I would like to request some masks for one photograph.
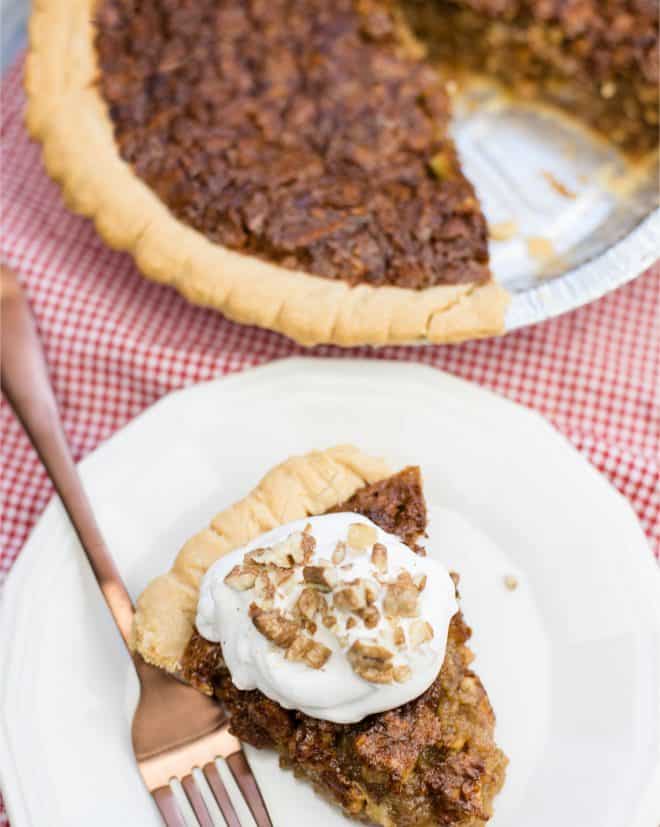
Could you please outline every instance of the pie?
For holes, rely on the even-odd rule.
[[[289,522],[335,512],[356,512],[422,555],[427,515],[419,467],[410,467],[394,474],[384,463],[346,445],[289,459],[269,472],[248,496],[215,517],[209,528],[196,535],[182,549],[169,572],[153,581],[138,599],[132,645],[145,659],[170,672],[177,672],[201,691],[215,695],[229,712],[232,730],[242,740],[257,747],[276,749],[282,765],[313,784],[316,790],[355,819],[391,827],[420,827],[433,824],[468,827],[484,824],[492,814],[493,799],[503,784],[507,760],[494,741],[494,715],[485,690],[470,666],[473,657],[466,645],[471,633],[459,609],[449,623],[444,659],[437,676],[425,692],[403,705],[348,724],[333,723],[281,706],[258,690],[238,690],[224,661],[221,644],[204,639],[194,626],[201,578],[214,562],[257,537]]]
[[[445,84],[448,71],[480,69],[505,82],[517,95],[561,105],[635,155],[658,146],[657,3],[653,0],[350,0],[328,3],[323,0],[83,0],[73,5],[62,0],[38,0],[33,14],[27,76],[29,130],[43,143],[46,168],[61,184],[69,207],[91,217],[109,245],[130,251],[147,277],[175,286],[193,302],[218,308],[229,318],[279,331],[302,343],[373,344],[426,341],[449,342],[502,333],[508,297],[489,271],[486,222],[472,186],[463,173],[449,132],[451,108]]]

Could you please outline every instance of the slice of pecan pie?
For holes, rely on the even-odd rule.
[[[290,768],[355,819],[393,827],[420,827],[435,824],[476,827],[490,819],[494,798],[504,782],[506,759],[494,742],[494,715],[481,681],[469,667],[473,657],[466,645],[471,633],[458,610],[449,623],[443,661],[427,689],[404,704],[349,723],[337,723],[284,707],[258,690],[237,689],[223,657],[222,645],[205,639],[194,626],[201,577],[216,560],[279,526],[324,514],[355,513],[424,556],[426,511],[419,468],[411,467],[393,475],[386,465],[347,445],[290,459],[270,472],[249,496],[217,516],[209,528],[188,541],[178,556],[171,571],[152,582],[138,600],[133,645],[147,659],[170,671],[181,670],[188,681],[225,704],[236,736],[257,747],[276,749],[282,766]],[[331,652],[320,644],[311,652],[310,638],[279,617],[275,629],[263,628],[273,647],[288,647],[286,658],[306,662],[310,669],[325,667]],[[388,683],[395,687],[414,677],[391,670],[391,654],[353,645],[349,659],[356,674],[375,687]],[[275,554],[291,553],[291,547],[281,543],[271,549],[255,548],[226,577],[239,594],[250,594],[266,560],[275,564],[280,580],[288,575]],[[407,592],[420,593],[426,582],[410,579],[402,590],[398,585],[386,585],[388,600],[396,592],[398,607],[386,609],[413,630],[424,625],[406,603]],[[306,590],[318,604],[331,605],[330,561],[327,568],[311,565],[305,576],[315,588]],[[273,622],[276,612],[251,604],[251,617],[255,626]],[[386,579],[387,557],[376,542],[370,557]],[[339,543],[332,564],[350,566],[351,555]],[[358,600],[351,606],[368,629],[368,600],[361,604]],[[300,616],[307,634],[315,632],[314,614],[305,610]],[[305,529],[297,547],[305,560]],[[373,531],[364,525],[350,530]],[[362,544],[353,538],[348,546]],[[335,590],[334,605],[340,604]]]

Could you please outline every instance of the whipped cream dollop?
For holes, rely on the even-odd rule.
[[[354,513],[338,513],[301,520],[281,526],[218,560],[202,579],[196,621],[199,633],[208,640],[220,643],[234,685],[241,690],[257,689],[283,707],[299,710],[313,717],[338,723],[354,723],[369,715],[391,709],[417,697],[430,686],[443,664],[449,623],[457,608],[454,584],[447,570],[433,558],[416,555],[396,537],[383,531],[366,518]]]

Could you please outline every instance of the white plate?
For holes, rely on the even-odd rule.
[[[475,629],[476,667],[488,689],[498,717],[497,738],[511,759],[509,778],[497,805],[493,827],[655,827],[660,809],[660,576],[629,505],[551,428],[533,413],[460,380],[417,365],[354,361],[289,360],[169,395],[85,459],[80,468],[105,534],[133,595],[168,564],[184,540],[221,508],[248,491],[268,468],[290,454],[349,440],[398,464],[421,462],[431,511],[431,544],[436,554],[461,571],[465,615]],[[50,503],[8,579],[2,605],[0,655],[2,733],[0,763],[4,791],[13,827],[156,826],[160,824],[132,762],[128,728],[137,688],[125,655],[59,503]],[[262,753],[252,761],[278,827],[300,824],[301,811],[319,827],[340,827],[349,823]],[[467,529],[456,512],[493,540],[485,549],[468,539],[460,548],[447,539]],[[521,582],[516,592],[505,590],[503,576],[514,572]]]

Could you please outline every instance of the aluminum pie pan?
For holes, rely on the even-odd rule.
[[[641,224],[624,238],[606,250],[599,256],[584,263],[576,268],[538,286],[513,294],[505,319],[506,330],[511,331],[555,317],[589,303],[633,280],[644,272],[657,261],[660,255],[660,210],[656,210],[643,220]]]
[[[613,147],[556,109],[525,103],[510,97],[494,86],[478,80],[460,90],[455,97],[453,131],[464,170],[476,188],[491,229],[490,253],[493,275],[513,296],[504,322],[507,332],[560,315],[589,303],[640,275],[660,258],[660,213],[656,158],[634,164],[622,157]],[[509,225],[509,235],[500,231]]]

